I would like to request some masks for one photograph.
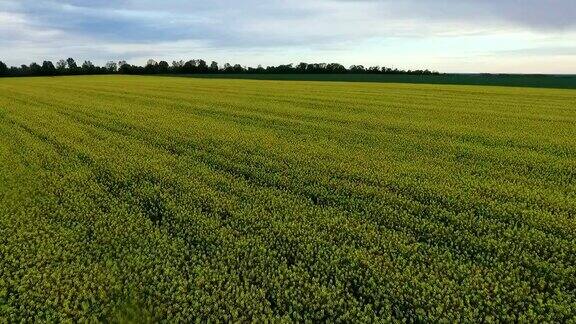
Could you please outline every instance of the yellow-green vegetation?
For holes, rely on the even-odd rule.
[[[576,317],[576,91],[466,86],[200,79],[161,77],[98,76],[88,77],[0,79],[0,322],[45,320],[166,321],[266,319],[296,321],[365,321],[402,319],[428,321],[570,321]]]

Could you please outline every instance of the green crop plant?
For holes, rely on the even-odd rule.
[[[0,79],[0,322],[41,321],[316,321],[369,322],[373,321],[564,322],[576,320],[576,91],[570,90],[437,85],[239,80],[123,76]]]

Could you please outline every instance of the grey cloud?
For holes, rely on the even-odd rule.
[[[569,29],[576,25],[576,0],[426,0],[318,0],[314,1],[274,0],[265,1],[251,0],[238,1],[224,0],[203,1],[197,0],[174,0],[168,1],[146,0],[107,0],[99,1],[77,0],[0,0],[0,8],[25,15],[31,25],[99,39],[123,42],[200,40],[219,46],[251,47],[256,46],[288,46],[324,44],[359,40],[374,37],[389,37],[404,36],[423,37],[433,35],[475,34],[509,25],[525,27],[543,31]]]
[[[404,0],[400,1],[386,0],[333,0],[337,2],[358,3],[372,3],[379,6],[383,14],[406,17],[416,17],[434,20],[456,20],[475,25],[480,25],[492,23],[503,23],[536,30],[561,30],[572,29],[576,27],[576,1],[572,0]]]

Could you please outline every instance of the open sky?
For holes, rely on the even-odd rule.
[[[170,60],[199,58],[253,66],[305,62],[338,62],[348,66],[352,64],[377,65],[410,69],[427,68],[445,72],[571,73],[576,75],[576,0],[261,0],[99,0],[0,0],[0,59],[10,65],[28,64],[35,61],[73,57],[80,61],[89,59],[98,64],[122,59],[134,64],[144,64],[147,59]]]

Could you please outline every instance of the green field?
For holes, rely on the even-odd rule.
[[[405,84],[231,80],[166,77],[94,76],[78,77],[0,79],[0,322],[80,320],[127,321],[165,320],[170,321],[210,320],[364,321],[405,319],[411,321],[576,321],[576,90]]]
[[[198,78],[225,79],[281,80],[290,81],[334,81],[357,82],[399,83],[422,84],[442,84],[465,85],[500,86],[527,87],[543,88],[576,89],[576,75],[535,75],[501,74],[451,74],[429,75],[391,74],[278,74],[248,74],[192,74],[184,76]]]

